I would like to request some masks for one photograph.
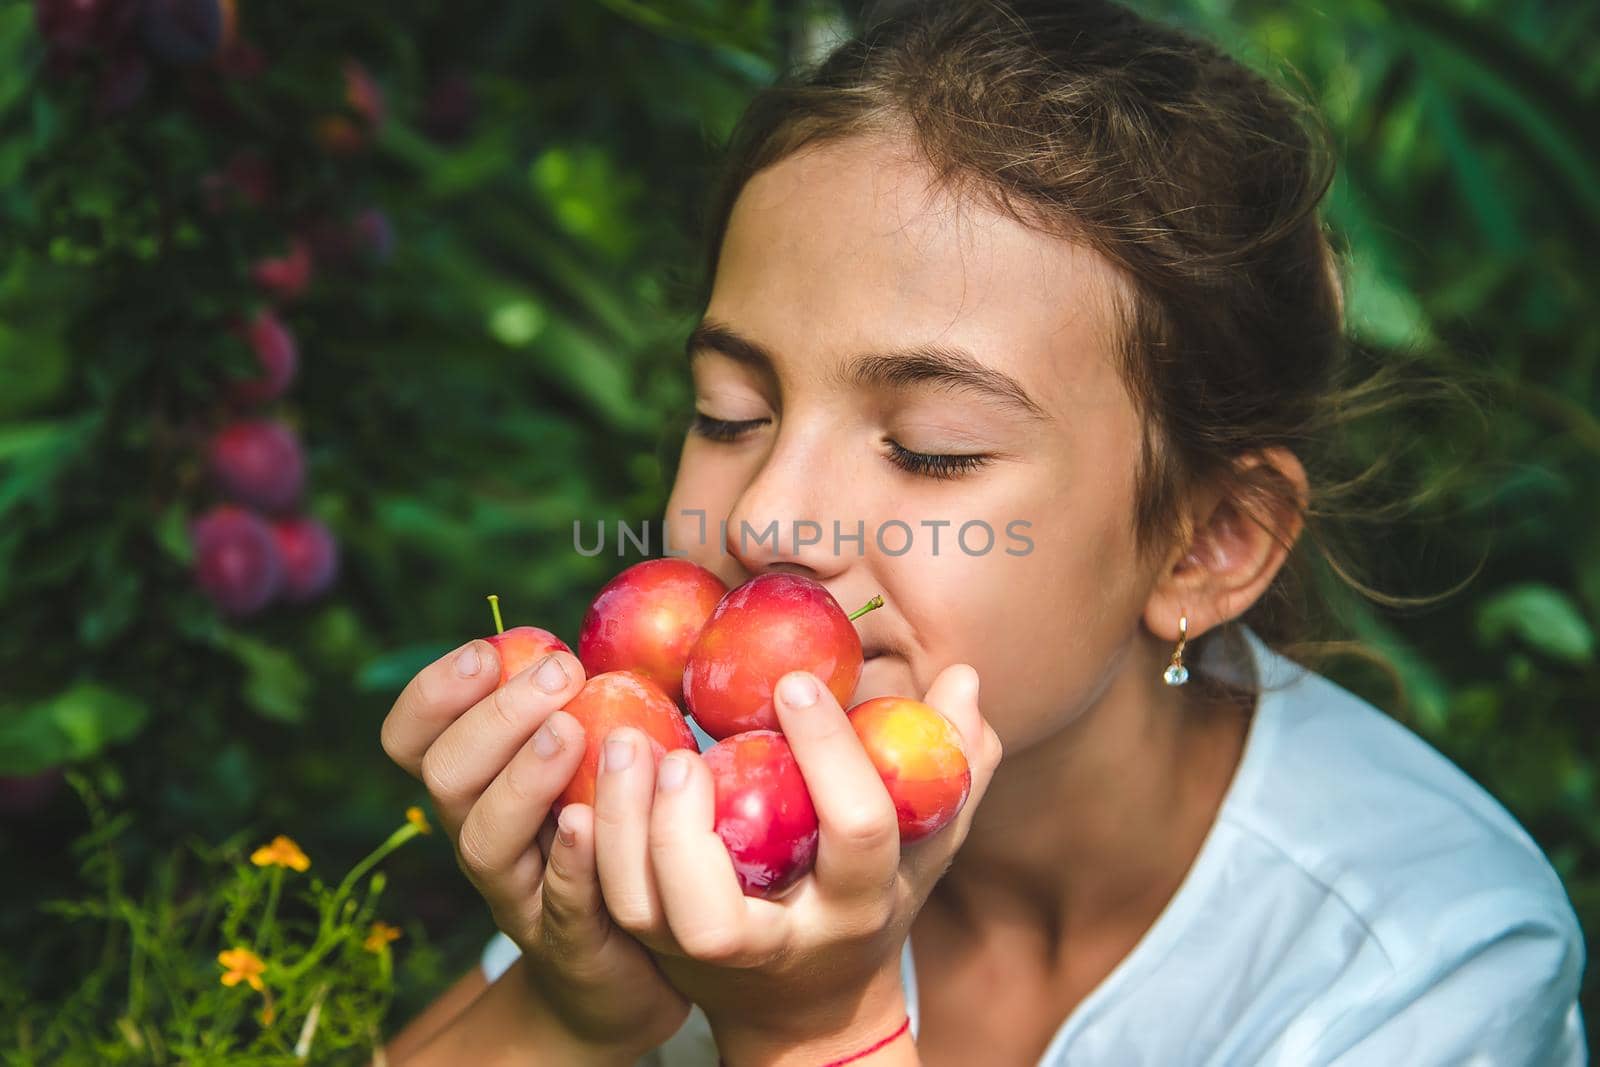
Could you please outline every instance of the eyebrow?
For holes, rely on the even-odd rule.
[[[888,388],[930,384],[973,391],[1010,408],[1033,420],[1050,421],[1048,413],[1036,403],[1014,377],[985,365],[965,349],[953,346],[927,344],[855,355],[832,379],[844,388]],[[775,361],[769,348],[708,317],[698,324],[685,341],[685,354],[690,363],[703,352],[714,351],[769,376],[775,374]]]

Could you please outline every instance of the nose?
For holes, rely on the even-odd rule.
[[[730,509],[723,534],[725,551],[751,575],[774,570],[799,571],[822,582],[846,569],[834,536],[835,525],[851,526],[839,512],[841,502],[848,498],[837,480],[823,473],[835,469],[826,453],[830,442],[820,434],[813,438],[782,434]]]

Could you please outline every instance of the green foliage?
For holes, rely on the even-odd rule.
[[[196,843],[163,854],[145,891],[130,892],[120,846],[132,820],[110,814],[88,778],[71,775],[91,814],[91,828],[74,846],[87,895],[42,906],[55,919],[35,941],[35,952],[47,946],[80,964],[73,985],[58,997],[43,998],[10,968],[0,969],[0,1017],[7,1022],[0,1060],[10,1067],[155,1063],[230,1064],[364,1063],[382,1040],[381,1024],[395,986],[393,942],[402,931],[376,917],[387,876],[373,869],[389,854],[428,828],[419,815],[406,821],[336,884],[324,883],[304,853],[286,836],[247,852],[237,837],[216,848]]]
[[[65,764],[76,763],[98,754],[105,746],[133,737],[144,725],[149,711],[141,702],[101,685],[82,681],[58,695],[29,707],[0,710],[0,773],[28,776]]]
[[[1504,645],[1512,637],[1551,660],[1581,666],[1594,660],[1594,633],[1570,597],[1555,589],[1536,583],[1525,583],[1502,590],[1482,603],[1476,613],[1480,643],[1486,646]]]
[[[122,108],[102,106],[103,56],[62,71],[50,62],[29,1],[0,0],[0,618],[0,776],[45,775],[0,783],[0,869],[29,874],[0,880],[0,953],[19,987],[38,993],[34,1048],[47,1049],[37,1025],[93,960],[42,951],[39,902],[81,896],[82,870],[64,844],[84,832],[83,816],[47,770],[65,764],[120,778],[119,879],[156,893],[175,841],[261,837],[290,826],[319,864],[358,855],[420,791],[380,750],[378,727],[404,682],[427,661],[491,629],[484,594],[500,593],[508,625],[538,623],[573,639],[589,595],[629,559],[572,551],[573,519],[637,522],[660,513],[688,401],[680,349],[698,258],[690,231],[710,152],[753,89],[779,68],[781,18],[768,4],[712,4],[678,12],[654,5],[386,2],[292,5],[239,0],[239,38],[259,50],[260,65],[150,63],[145,90]],[[341,544],[341,573],[327,596],[238,618],[223,617],[194,583],[190,522],[220,500],[204,456],[209,436],[242,413],[224,395],[253,359],[229,323],[271,303],[299,341],[300,372],[288,394],[261,410],[296,432],[308,458],[303,512],[325,522]],[[323,1035],[346,1029],[354,1049],[371,1044],[358,1016],[390,1033],[471,963],[493,929],[486,910],[445,854],[393,860],[388,901],[407,929],[433,934],[435,968],[398,975],[395,1020],[328,992]],[[397,236],[392,255],[315,256],[310,287],[296,300],[270,299],[250,278],[253,263],[285,252],[289,238],[373,207],[387,215]],[[323,131],[330,115],[363,128],[345,97],[345,59],[359,60],[385,97],[384,119],[355,151],[330,151]],[[217,180],[243,153],[266,166],[270,194],[260,198]],[[109,1043],[112,1033],[87,983],[77,1004]],[[273,991],[285,1020],[315,990]],[[449,86],[466,90],[452,116]]]

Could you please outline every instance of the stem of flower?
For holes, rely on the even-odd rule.
[[[294,965],[283,972],[292,980],[301,976],[337,943],[333,935],[333,925],[337,920],[341,906],[358,880],[376,864],[401,845],[420,834],[422,830],[408,821],[354,867],[341,882],[328,902],[320,919],[318,936],[311,949]]]
[[[369,870],[397,848],[421,833],[420,829],[408,821],[395,831],[381,844],[351,870],[340,883],[335,895],[336,903],[348,894],[358,880]]]
[[[275,916],[275,910],[280,894],[284,868],[274,865],[271,874],[267,900],[255,942],[262,951],[266,950],[267,940],[270,934]]]

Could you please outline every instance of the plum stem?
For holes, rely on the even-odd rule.
[[[861,616],[884,605],[884,600],[881,594],[876,594],[871,598],[865,604],[852,613],[848,615],[848,619],[853,622]]]
[[[498,595],[491,594],[486,597],[491,607],[496,628],[496,634],[504,633],[504,628],[498,601]]]

